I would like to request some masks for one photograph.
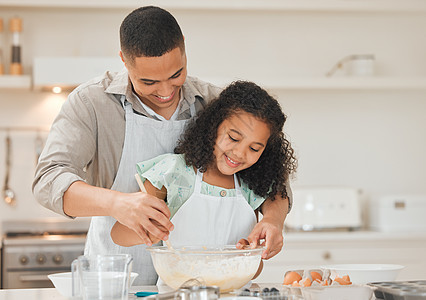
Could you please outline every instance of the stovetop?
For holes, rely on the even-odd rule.
[[[27,231],[25,232],[9,232],[5,233],[3,237],[6,238],[16,238],[37,237],[58,236],[73,236],[86,235],[87,231],[71,231],[67,232],[61,231],[53,231],[35,232]]]
[[[43,219],[17,220],[6,220],[1,223],[2,231],[1,235],[6,237],[25,236],[57,235],[63,235],[87,232],[90,224],[90,218],[67,219],[65,218],[45,218]]]

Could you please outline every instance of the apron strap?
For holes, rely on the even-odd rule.
[[[133,115],[133,111],[131,103],[128,101],[126,99],[125,95],[121,95],[120,100],[124,109],[126,114],[126,119],[129,115]]]
[[[203,173],[202,173],[197,169],[196,179],[194,189],[194,193],[196,193],[200,194],[201,192],[201,184],[203,176]]]
[[[191,117],[195,117],[196,116],[195,101],[190,105],[190,109]]]
[[[241,189],[239,184],[238,179],[236,174],[234,174],[234,185],[236,193],[236,196],[243,197],[242,194]]]

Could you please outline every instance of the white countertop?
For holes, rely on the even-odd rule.
[[[0,300],[15,300],[19,299],[32,300],[68,300],[71,298],[67,298],[58,293],[58,291],[54,288],[43,288],[39,289],[0,289]],[[134,286],[136,287],[131,287],[128,299],[143,299],[135,296],[134,293],[140,291],[144,291],[153,292],[158,291],[157,286]],[[222,294],[221,297],[229,297],[231,294]]]
[[[421,240],[426,240],[426,232],[384,232],[365,230],[358,231],[335,231],[323,232],[319,231],[315,232],[284,232],[284,238],[286,242],[302,242],[309,241],[313,242],[318,241],[324,242],[329,241],[341,241],[348,240],[352,241],[359,240],[372,240],[376,241],[381,240],[414,240],[412,239]]]
[[[54,288],[41,288],[37,289],[0,289],[0,300],[16,300],[20,299],[31,300],[68,300],[69,298],[63,296]],[[158,291],[157,286],[135,286],[130,288],[129,299],[142,299],[144,298],[139,298],[134,295],[135,292],[142,291]]]
[[[422,240],[426,241],[426,232],[384,232],[365,230],[361,230],[359,231],[328,231],[320,232],[322,231],[312,232],[284,232],[284,238],[286,242],[309,242],[346,241],[344,240],[353,241],[357,240],[362,241],[374,240],[372,241],[401,240]],[[2,246],[2,243],[0,243],[0,250]]]

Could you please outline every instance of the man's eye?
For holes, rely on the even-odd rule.
[[[180,72],[176,74],[171,77],[173,79],[174,79],[178,78],[181,74],[181,72]]]
[[[150,86],[155,84],[155,82],[143,82],[145,85]]]

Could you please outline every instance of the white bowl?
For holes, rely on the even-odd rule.
[[[48,277],[52,282],[53,284],[60,294],[66,297],[71,298],[72,296],[72,272],[63,272],[65,273],[61,273],[49,274]],[[138,273],[132,272],[130,276],[130,286],[131,286],[138,275]]]
[[[351,282],[355,284],[364,284],[372,282],[392,281],[396,280],[398,273],[405,267],[401,265],[387,264],[337,264],[335,265],[330,265],[322,266],[322,268],[326,268],[336,272],[340,276],[349,275]]]
[[[188,246],[171,250],[164,246],[155,246],[146,248],[150,251],[155,269],[162,280],[171,288],[177,289],[188,280],[195,279],[201,281],[203,285],[220,287],[220,293],[240,288],[250,281],[258,269],[261,259],[261,255],[264,249],[260,247],[253,249],[237,249],[232,244],[219,247]]]

